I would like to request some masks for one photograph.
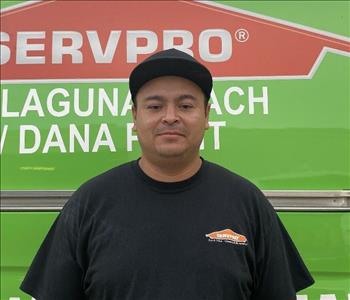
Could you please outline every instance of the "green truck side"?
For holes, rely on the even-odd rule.
[[[218,106],[211,110],[211,127],[206,134],[201,155],[208,160],[221,164],[249,179],[262,189],[274,206],[300,252],[315,280],[313,286],[299,293],[298,300],[350,300],[350,86],[350,56],[327,52],[312,79],[282,80],[215,80],[214,93]],[[3,136],[7,124],[7,136],[2,148],[0,185],[1,197],[1,275],[0,300],[27,300],[31,298],[23,293],[18,288],[37,250],[63,204],[77,187],[86,180],[114,166],[138,157],[140,153],[139,145],[128,135],[127,124],[132,122],[130,111],[126,109],[128,100],[128,86],[126,82],[62,83],[15,83],[1,82],[1,101],[8,100],[8,111],[22,113],[31,90],[35,88],[46,118],[39,118],[33,111],[17,118],[1,116],[1,131]],[[302,25],[345,37],[350,37],[350,3],[345,1],[216,1],[224,5]],[[47,113],[46,100],[51,90],[63,89],[71,100],[77,89],[82,99],[86,98],[90,89],[96,96],[101,90],[111,98],[118,88],[118,116],[111,115],[105,106],[101,117],[96,109],[88,119],[78,117],[72,113],[59,120]],[[40,144],[34,154],[20,154],[21,126],[29,124],[35,126],[40,131]],[[70,151],[70,126],[73,122],[82,133],[87,123],[90,127],[90,149],[85,152],[75,143],[75,151]],[[242,104],[243,112],[233,116],[224,104],[225,94],[234,86],[243,91],[243,95],[235,100],[235,107]],[[101,146],[95,153],[92,149],[98,138],[101,123],[108,124],[113,136],[115,151],[109,146]],[[50,124],[57,124],[67,152],[63,153],[61,148],[52,148],[45,152],[45,145],[52,128]],[[249,93],[253,93],[255,97],[261,97],[265,92],[268,99],[268,113],[261,104],[255,104],[252,112],[249,100]],[[29,148],[35,144],[34,132],[26,132],[25,146]],[[1,1],[1,8],[10,7],[24,1]],[[296,45],[297,52],[303,45]]]

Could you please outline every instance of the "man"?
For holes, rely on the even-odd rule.
[[[313,280],[302,261],[295,247],[273,209],[261,192],[250,182],[220,166],[205,161],[199,154],[199,148],[205,131],[208,127],[209,107],[208,101],[212,87],[212,76],[206,68],[190,56],[178,50],[171,49],[154,54],[134,69],[130,77],[130,89],[134,103],[133,110],[134,128],[137,132],[142,151],[142,158],[112,169],[82,185],[67,203],[46,237],[21,287],[25,291],[39,300],[64,299],[91,299],[210,300],[296,300],[296,292],[312,284]]]

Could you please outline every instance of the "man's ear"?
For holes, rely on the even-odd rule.
[[[136,122],[137,108],[135,104],[133,104],[132,109],[133,120],[133,124],[134,124],[132,129],[133,131],[137,131],[136,124]]]
[[[205,113],[206,123],[205,128],[206,130],[209,129],[209,114],[211,105],[208,103],[205,109]]]

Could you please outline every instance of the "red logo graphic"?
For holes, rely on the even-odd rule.
[[[93,1],[42,1],[11,9],[3,9],[1,15],[1,72],[3,81],[26,80],[71,80],[127,80],[130,72],[136,64],[158,50],[175,47],[187,52],[209,67],[216,78],[311,78],[326,53],[331,52],[343,55],[350,55],[350,43],[348,38],[244,11],[213,2],[171,1],[101,1],[97,4]]]
[[[224,229],[226,230],[216,231],[205,235],[211,240],[213,240],[221,242],[228,242],[236,244],[247,245],[247,238],[243,235],[237,233],[230,229]]]

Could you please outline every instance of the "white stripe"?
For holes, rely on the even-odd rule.
[[[345,56],[350,57],[350,53],[348,52],[343,51],[327,47],[324,47],[320,53],[314,64],[311,69],[308,75],[308,79],[312,79],[317,70],[321,64],[321,63],[328,52],[336,54]]]
[[[241,13],[250,16],[255,17],[274,22],[280,24],[289,26],[319,34],[329,37],[339,39],[348,42],[350,42],[350,37],[348,37],[329,32],[321,30],[311,27],[291,22],[276,18],[252,12],[242,9],[236,8],[219,3],[218,3],[211,1],[196,1],[196,2],[210,6],[211,6],[234,12]],[[186,1],[182,2],[186,4]]]
[[[42,0],[31,0],[29,1],[25,1],[24,3],[20,3],[9,7],[4,8],[0,10],[1,13],[7,12],[12,10],[20,8],[34,4],[40,2],[42,2]]]

